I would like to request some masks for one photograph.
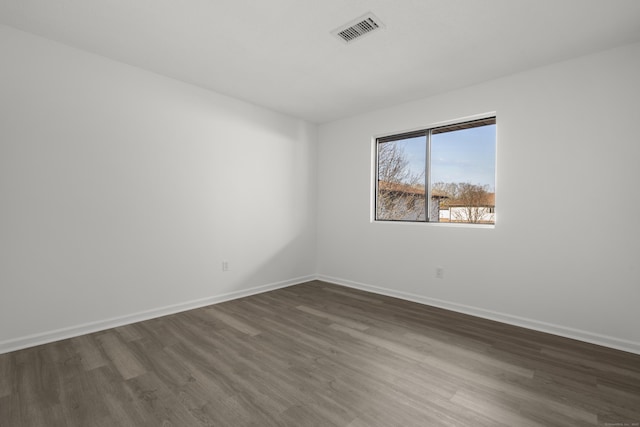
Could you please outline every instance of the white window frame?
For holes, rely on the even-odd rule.
[[[434,129],[443,128],[479,121],[490,119],[495,120],[496,128],[496,154],[494,160],[497,174],[497,149],[498,141],[497,118],[496,112],[490,112],[477,115],[435,123],[427,126],[423,126],[402,131],[392,132],[387,132],[373,136],[371,140],[371,162],[372,166],[371,171],[371,199],[370,222],[378,224],[409,225],[413,225],[417,224],[422,225],[427,224],[431,226],[485,228],[494,229],[497,221],[497,210],[494,205],[493,211],[494,219],[494,224],[461,222],[445,222],[429,221],[429,214],[431,207],[431,195],[432,197],[430,168],[431,162],[431,155],[430,151],[431,145],[431,134]],[[427,141],[425,164],[425,200],[425,220],[401,220],[379,219],[377,217],[378,179],[378,150],[379,140],[407,135],[418,134],[424,130]],[[497,194],[497,181],[493,192]]]

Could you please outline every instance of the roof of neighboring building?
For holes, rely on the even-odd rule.
[[[378,190],[386,192],[395,192],[414,195],[425,195],[425,189],[424,185],[412,185],[401,183],[394,183],[386,181],[378,181]],[[437,190],[432,192],[431,198],[446,198],[449,196]]]
[[[479,203],[474,206],[483,207],[495,207],[495,193],[486,193],[483,200]],[[446,202],[448,207],[463,207],[468,206],[468,202],[463,200],[451,199]]]

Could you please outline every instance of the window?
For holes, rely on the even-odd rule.
[[[376,143],[376,179],[375,220],[380,221],[439,222],[483,224],[495,224],[495,175],[496,117],[481,119],[377,138]]]

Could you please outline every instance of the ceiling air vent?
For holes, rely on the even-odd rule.
[[[350,43],[359,38],[374,31],[384,27],[380,20],[371,13],[368,13],[332,31],[331,33],[339,38],[346,43]]]

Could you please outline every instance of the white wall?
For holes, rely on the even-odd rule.
[[[640,208],[640,137],[640,43],[515,75],[465,89],[319,126],[318,157],[318,272],[326,280],[398,296],[620,348],[640,352]],[[497,112],[497,180],[496,225],[494,229],[412,224],[370,223],[371,154],[372,136],[429,126],[444,121],[492,111]],[[602,198],[614,202],[623,200],[628,209],[623,221],[601,215]],[[435,279],[435,268],[444,267],[444,279]],[[547,215],[540,215],[540,203],[548,205]],[[587,206],[577,213],[575,206]]]
[[[309,279],[315,272],[315,191],[317,126],[2,26],[0,28],[0,352],[118,324]],[[229,260],[230,272],[221,272],[221,260]]]

